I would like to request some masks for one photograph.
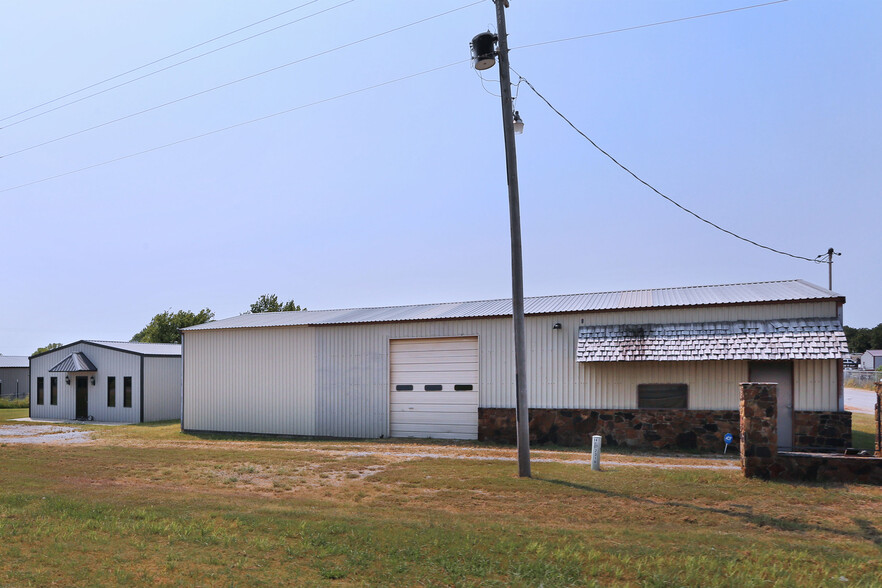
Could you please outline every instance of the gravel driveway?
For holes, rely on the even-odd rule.
[[[92,441],[91,432],[69,427],[50,425],[0,425],[0,443],[9,444],[69,444],[86,443]]]

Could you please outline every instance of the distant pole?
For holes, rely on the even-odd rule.
[[[500,83],[510,214],[512,281],[512,304],[515,350],[517,440],[519,477],[531,477],[529,438],[529,410],[527,388],[522,248],[518,181],[513,111],[506,27],[504,9],[509,0],[494,0],[496,8],[498,35],[498,54],[500,70]]]
[[[826,255],[827,259],[826,262],[828,265],[828,289],[832,291],[833,289],[833,276],[832,272],[833,258],[834,255],[841,255],[841,252],[835,252],[832,247],[828,249],[827,254],[822,254],[817,257],[820,258]]]

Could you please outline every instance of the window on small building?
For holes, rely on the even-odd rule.
[[[107,376],[107,407],[115,407],[116,395],[115,376]]]
[[[37,377],[37,405],[44,405],[44,377]]]
[[[637,386],[638,400],[638,408],[645,409],[684,409],[688,408],[688,384],[641,384]]]
[[[128,408],[132,407],[132,376],[124,376],[123,402],[123,406]]]
[[[57,405],[57,400],[58,384],[57,377],[51,377],[50,382],[50,405]]]

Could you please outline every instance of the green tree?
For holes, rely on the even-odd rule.
[[[148,325],[134,336],[130,341],[137,342],[162,343],[181,343],[181,335],[179,330],[190,326],[206,323],[214,317],[214,313],[210,309],[206,308],[196,313],[180,310],[174,314],[169,310],[154,316]]]
[[[297,305],[293,299],[283,303],[279,302],[276,294],[265,294],[260,296],[256,302],[250,305],[250,313],[274,312],[287,311],[295,311],[308,310]]]
[[[881,323],[873,328],[853,328],[848,326],[844,326],[844,330],[848,343],[850,353],[862,353],[870,349],[882,349],[882,323]]]
[[[60,343],[51,343],[43,347],[38,348],[32,355],[36,355],[42,353],[55,349],[63,345]]]

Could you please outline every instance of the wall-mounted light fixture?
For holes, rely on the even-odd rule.
[[[65,377],[65,384],[69,385],[70,383],[70,377],[71,376],[67,375]]]
[[[91,376],[90,379],[90,384],[94,386],[96,382],[95,377],[96,376]]]
[[[562,328],[562,324],[558,322],[554,323],[552,328],[556,330],[558,330]]]

